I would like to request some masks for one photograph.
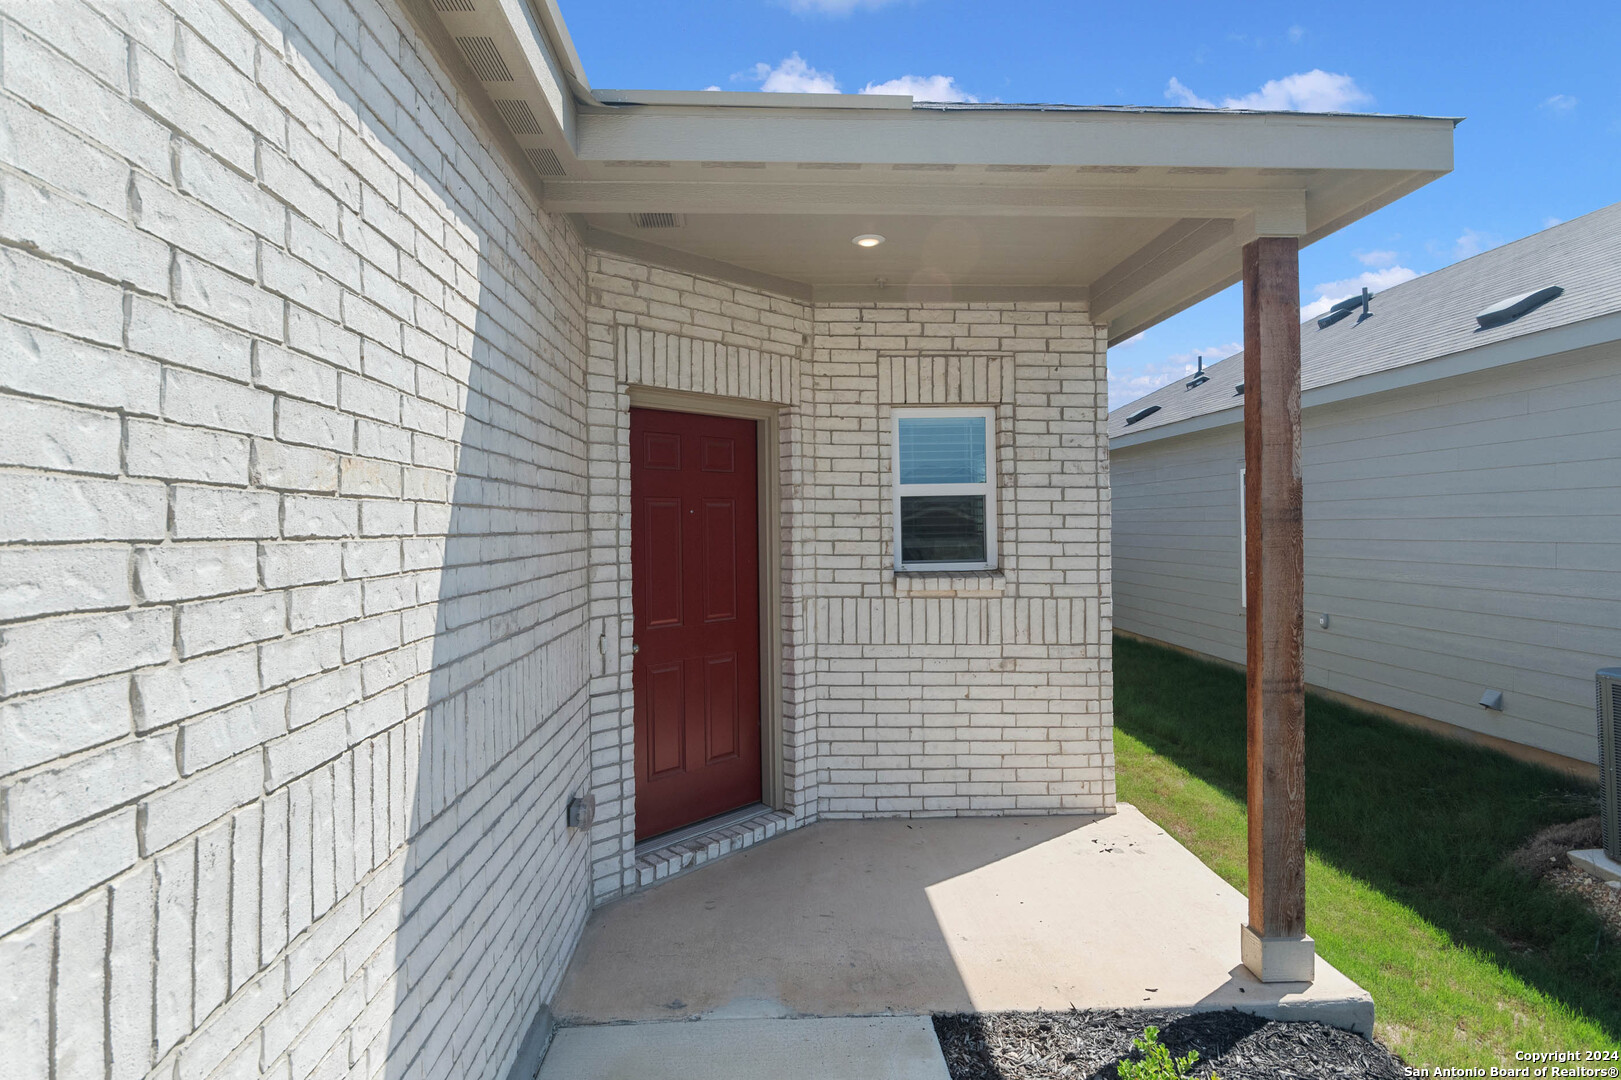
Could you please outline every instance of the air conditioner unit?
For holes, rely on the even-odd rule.
[[[1621,770],[1618,758],[1618,737],[1621,733],[1621,667],[1600,669],[1596,677],[1602,824],[1604,849],[1610,859],[1621,863]]]

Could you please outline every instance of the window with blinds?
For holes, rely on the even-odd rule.
[[[893,445],[895,568],[900,571],[930,570],[949,571],[992,569],[996,564],[996,523],[993,408],[918,408],[893,411]]]

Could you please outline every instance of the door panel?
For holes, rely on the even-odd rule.
[[[757,463],[756,424],[752,421],[632,408],[630,419],[632,519],[632,593],[636,649],[633,666],[636,779],[636,833],[638,841],[761,799]]]
[[[705,500],[702,508],[704,537],[704,618],[710,622],[736,618],[738,545],[736,504],[731,500]],[[751,521],[748,541],[752,543],[756,538],[755,523]]]

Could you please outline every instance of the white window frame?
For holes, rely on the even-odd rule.
[[[920,407],[892,409],[890,430],[892,491],[892,538],[895,572],[951,572],[992,570],[996,568],[998,523],[997,514],[996,429],[995,407]],[[986,481],[982,483],[962,484],[901,484],[900,479],[899,425],[902,418],[932,418],[979,417],[985,422]],[[986,560],[982,562],[955,562],[905,563],[902,558],[901,503],[902,496],[956,495],[981,494],[985,497]]]

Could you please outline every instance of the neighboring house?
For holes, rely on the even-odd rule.
[[[1596,762],[1593,671],[1621,660],[1621,203],[1375,294],[1364,319],[1361,308],[1323,328],[1310,319],[1302,327],[1307,682],[1321,689],[1546,753],[1565,766]],[[1246,652],[1242,562],[1243,354],[1206,367],[1207,382],[1178,381],[1110,414],[1116,628],[1242,664]],[[1482,328],[1476,314],[1547,286],[1564,291],[1517,318]],[[1501,693],[1500,708],[1480,704],[1492,690]]]
[[[499,1076],[556,988],[589,909],[690,865],[692,854],[637,842],[741,807],[745,821],[700,829],[712,854],[822,817],[1111,811],[1114,806],[1105,347],[1237,279],[1244,245],[1259,236],[1276,259],[1450,170],[1452,120],[1175,110],[915,106],[909,98],[591,91],[552,5],[470,0],[190,0],[168,5],[95,1],[3,7],[0,389],[0,1049],[10,1076],[288,1075]]]

